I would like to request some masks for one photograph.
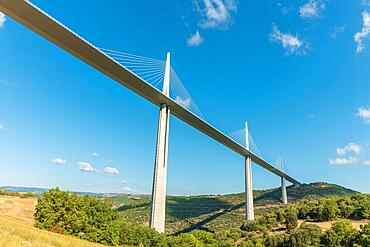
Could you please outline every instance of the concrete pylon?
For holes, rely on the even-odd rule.
[[[254,212],[253,197],[252,176],[251,158],[249,157],[245,157],[245,196],[246,216],[246,220],[249,221],[253,221],[254,219]],[[246,149],[249,150],[249,136],[248,125],[246,121],[245,124],[245,131]]]
[[[151,206],[150,219],[150,227],[156,230],[161,233],[163,233],[165,229],[165,218],[166,196],[167,169],[168,149],[168,140],[169,126],[170,108],[166,104],[162,104],[160,108],[156,148],[155,167],[154,172],[152,194]],[[170,53],[168,52],[167,54],[165,70],[162,93],[167,96],[169,96],[170,70]]]
[[[287,198],[286,181],[284,177],[281,177],[281,183],[282,195],[281,199],[283,204],[286,205],[288,202]],[[284,162],[282,158],[281,159],[281,170],[283,173],[283,166]]]

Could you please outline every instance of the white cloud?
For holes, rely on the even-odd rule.
[[[370,108],[360,107],[359,107],[357,112],[356,115],[358,116],[365,121],[365,122],[370,124]]]
[[[4,125],[0,124],[0,131],[7,131],[7,130]]]
[[[356,52],[357,54],[362,52],[365,49],[364,40],[370,33],[370,14],[366,11],[364,11],[363,13],[362,11],[363,25],[361,32],[358,32],[354,34],[354,40],[357,44]]]
[[[196,31],[196,33],[190,37],[187,41],[187,45],[189,46],[193,46],[194,47],[199,46],[202,42],[203,44],[204,39],[203,38],[200,34],[199,31]]]
[[[278,4],[277,2],[277,5],[280,9],[283,15],[285,15],[289,14],[289,11],[290,13],[293,9],[292,7],[288,7],[284,5],[285,4],[279,2]]]
[[[95,157],[98,157],[98,153],[94,152],[91,154]]]
[[[334,25],[333,30],[330,34],[330,37],[334,39],[337,38],[337,37],[339,34],[344,32],[346,27],[347,26],[343,25],[341,26],[335,26]]]
[[[232,22],[232,18],[231,13],[233,12],[237,12],[237,5],[235,0],[195,0],[194,2],[196,6],[198,11],[202,14],[203,18],[204,19],[200,22],[200,26],[204,28],[220,28],[227,29]]]
[[[121,188],[121,191],[125,193],[137,192],[136,191],[136,190],[131,187],[127,186],[123,186],[125,187]]]
[[[325,2],[321,0],[310,0],[309,2],[303,5],[299,8],[300,17],[303,18],[318,18],[323,11],[325,10]]]
[[[297,37],[297,35],[295,36],[289,33],[282,33],[274,23],[272,31],[269,36],[270,40],[282,45],[287,51],[288,54],[304,55],[306,52],[306,46],[305,42]]]
[[[116,168],[108,166],[109,167],[106,167],[102,170],[105,172],[109,174],[118,174],[119,172],[120,171]]]
[[[335,159],[329,159],[329,163],[332,165],[340,165],[355,164],[359,161],[358,160],[356,157],[342,158],[339,157]]]
[[[370,160],[364,160],[363,163],[365,166],[370,166]]]
[[[51,160],[52,163],[60,165],[66,164],[66,160],[65,160],[61,158],[55,158]]]
[[[81,161],[81,162],[76,163],[79,165],[79,169],[86,172],[94,172],[96,171],[95,167],[94,169],[90,163]]]
[[[341,148],[337,148],[337,154],[340,155],[344,155],[350,152],[353,152],[358,155],[360,154],[362,149],[361,145],[359,145],[354,143],[350,143],[345,146],[346,147]]]
[[[6,20],[6,16],[1,12],[0,13],[0,28],[4,27],[4,25]]]
[[[190,98],[183,98],[179,96],[176,96],[175,101],[184,107],[187,108],[190,106],[191,102]]]

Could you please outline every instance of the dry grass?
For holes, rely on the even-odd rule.
[[[62,235],[38,229],[24,222],[24,220],[18,219],[8,216],[4,216],[0,215],[0,247],[18,247],[22,246],[27,247],[73,247],[77,246],[82,247],[103,247],[104,245],[97,244],[82,240],[74,237]]]
[[[335,221],[317,222],[312,222],[301,220],[299,220],[299,225],[303,224],[304,222],[315,225],[319,226],[321,229],[321,230],[325,231],[329,229],[334,222],[335,224]],[[355,229],[359,230],[361,225],[364,225],[368,223],[369,221],[364,220],[362,221],[351,220],[352,225]]]
[[[0,246],[3,247],[74,247],[103,247],[104,245],[97,244],[79,239],[74,237],[62,235],[39,229],[33,227],[34,221],[34,217],[33,217],[36,200],[35,198],[21,198],[13,196],[0,196]]]
[[[21,220],[30,225],[34,225],[34,219],[35,205],[38,199],[34,198],[22,198],[14,196],[0,196],[0,215],[10,216]]]

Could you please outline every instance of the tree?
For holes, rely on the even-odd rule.
[[[322,239],[322,243],[326,246],[331,247],[343,247],[341,246],[347,247],[352,246],[352,244],[355,239],[357,231],[353,228],[351,222],[347,220],[340,220],[333,224],[331,228],[326,232]]]
[[[319,247],[322,235],[322,233],[319,227],[315,225],[304,223],[306,224],[303,224],[298,228],[292,231],[285,245],[285,246],[296,247]]]
[[[291,206],[286,209],[285,222],[286,227],[288,231],[291,231],[295,229],[298,225],[298,218],[297,216],[298,212],[296,208]]]

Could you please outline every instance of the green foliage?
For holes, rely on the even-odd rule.
[[[295,229],[298,225],[298,216],[297,218],[298,211],[295,207],[291,206],[287,208],[285,214],[285,224],[288,231],[291,231]]]
[[[318,247],[320,246],[320,242],[322,235],[322,233],[319,227],[315,225],[309,224],[302,224],[300,227],[292,231],[289,236],[285,244],[286,247]]]
[[[35,213],[35,226],[42,229],[51,230],[58,232],[63,232],[69,235],[77,236],[82,239],[89,240],[94,242],[112,245],[118,244],[120,239],[120,226],[119,215],[111,209],[111,205],[107,202],[98,199],[94,197],[86,196],[79,196],[74,193],[63,192],[56,188],[44,193],[38,200]]]
[[[352,246],[353,242],[355,241],[357,232],[352,226],[351,222],[350,222],[346,220],[336,221],[332,226],[326,233],[323,237],[322,242],[324,246],[333,247],[340,247],[342,246],[347,247]]]

